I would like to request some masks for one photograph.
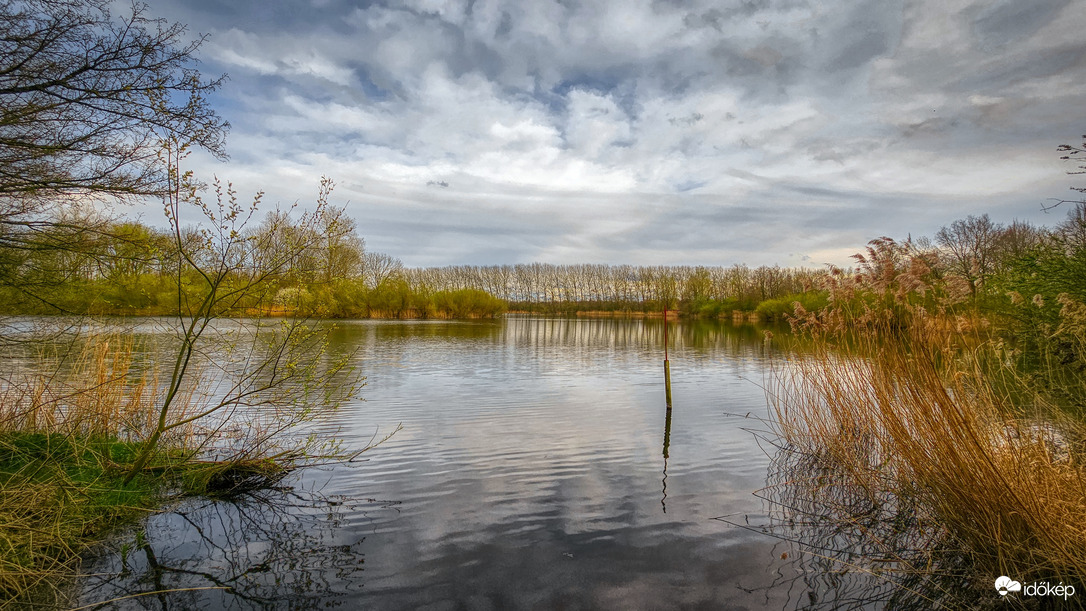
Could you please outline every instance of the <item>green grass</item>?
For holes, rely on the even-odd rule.
[[[754,309],[758,314],[770,320],[781,320],[796,314],[795,309],[795,304],[800,304],[804,310],[809,311],[821,310],[829,305],[828,299],[829,295],[827,291],[810,291],[803,293],[799,293],[763,301]]]
[[[178,451],[163,451],[126,485],[122,482],[141,445],[106,437],[92,438],[53,433],[0,432],[0,610],[11,604],[32,603],[63,606],[67,586],[77,574],[81,554],[119,528],[134,524],[172,497],[183,495],[229,497],[245,491],[268,487],[278,482],[290,470],[271,459],[217,462],[194,460]]]
[[[161,504],[165,496],[175,489],[171,478],[158,473],[141,474],[126,485],[121,484],[125,472],[118,465],[130,461],[138,448],[137,444],[108,439],[76,438],[56,433],[0,432],[0,599],[14,602],[63,600],[62,585],[75,573],[82,552],[117,528],[137,521]]]
[[[78,574],[80,558],[87,548],[109,537],[113,530],[135,524],[172,498],[184,495],[226,498],[275,485],[303,460],[333,459],[337,454],[310,454],[310,447],[286,449],[264,444],[262,437],[223,456],[206,454],[209,438],[222,432],[216,427],[199,428],[190,417],[207,407],[192,399],[201,382],[195,373],[176,397],[167,424],[174,423],[168,434],[155,439],[165,390],[156,371],[134,371],[132,340],[109,336],[92,336],[77,350],[61,353],[68,361],[46,352],[37,368],[26,368],[21,376],[0,386],[0,609],[25,603],[64,607],[66,591]]]

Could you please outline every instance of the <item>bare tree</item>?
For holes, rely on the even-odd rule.
[[[108,0],[1,0],[0,5],[0,195],[6,208],[30,201],[63,201],[64,197],[95,195],[122,196],[163,193],[167,186],[166,169],[158,155],[161,138],[183,135],[190,143],[222,157],[226,123],[210,108],[205,96],[218,87],[223,78],[205,80],[193,67],[195,51],[203,40],[186,41],[184,26],[146,17],[146,7],[134,4],[129,15],[116,20],[110,13]]]
[[[1057,151],[1064,154],[1060,157],[1061,160],[1070,161],[1077,164],[1076,169],[1067,172],[1068,174],[1075,175],[1086,174],[1086,135],[1083,135],[1083,141],[1082,145],[1071,145],[1065,144],[1057,147]],[[1048,210],[1059,206],[1066,203],[1071,204],[1078,204],[1083,203],[1081,198],[1072,200],[1066,199],[1057,199],[1051,200],[1049,205],[1042,205],[1042,209]],[[1071,190],[1080,193],[1086,193],[1086,187],[1071,187]]]
[[[319,257],[319,279],[326,284],[339,279],[360,277],[363,269],[365,252],[363,239],[357,234],[357,221],[345,214],[345,207],[326,208],[318,219],[318,229],[321,235],[317,243],[320,250]]]
[[[1063,244],[1065,252],[1069,253],[1086,251],[1086,202],[1076,202],[1074,206],[1068,211],[1066,219],[1057,226],[1055,234]]]
[[[994,271],[997,241],[1003,229],[1001,225],[992,222],[986,213],[978,217],[971,215],[964,219],[956,220],[949,226],[942,227],[936,234],[935,239],[938,245],[944,249],[944,257],[948,270],[967,281],[972,299],[976,301],[979,289]]]
[[[995,239],[994,246],[995,261],[994,266],[999,269],[1003,269],[1013,261],[1030,253],[1041,244],[1045,236],[1045,231],[1025,221],[1016,220],[1001,229]]]
[[[112,217],[80,214],[80,206],[90,200],[127,198],[164,193],[168,185],[166,164],[158,155],[162,138],[180,137],[222,159],[227,123],[214,112],[205,97],[219,86],[223,78],[204,79],[195,68],[195,53],[203,39],[188,40],[184,26],[147,17],[145,6],[136,4],[120,19],[110,14],[111,0],[0,0],[0,285],[13,287],[32,300],[43,300],[34,283],[50,275],[30,264],[44,260],[39,254],[66,250],[101,258],[109,254],[94,250],[113,227]]]
[[[370,288],[375,288],[387,280],[393,277],[402,271],[403,265],[400,260],[384,253],[372,252],[365,252],[362,258],[362,275],[365,285]]]

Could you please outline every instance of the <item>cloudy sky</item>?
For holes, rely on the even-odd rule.
[[[322,174],[338,182],[334,197],[357,221],[369,248],[396,256],[410,266],[544,262],[573,263],[812,265],[843,263],[871,237],[925,235],[958,218],[986,212],[1002,223],[1017,218],[1053,225],[1064,213],[1041,213],[1042,201],[1073,195],[1067,188],[1086,179],[1069,176],[1055,149],[1086,134],[1086,3],[1069,0],[726,0],[414,0],[375,2],[335,0],[150,0],[151,12],[211,36],[199,52],[204,73],[230,75],[213,102],[232,126],[227,164],[194,157],[194,170],[232,180],[244,193],[263,188],[271,202],[312,201]]]

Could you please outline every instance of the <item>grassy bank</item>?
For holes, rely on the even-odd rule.
[[[257,443],[269,434],[267,429],[251,428],[260,438],[237,439],[225,434],[224,420],[185,422],[206,408],[206,397],[201,395],[202,381],[195,375],[182,389],[169,422],[180,424],[165,433],[144,464],[138,462],[156,426],[165,389],[151,364],[132,365],[135,352],[130,341],[95,336],[75,350],[51,355],[42,348],[33,364],[5,375],[0,386],[0,608],[28,603],[62,606],[79,568],[81,554],[119,528],[131,525],[171,500],[187,495],[226,497],[275,484],[305,457],[296,451],[274,451],[271,445]]]
[[[78,570],[82,553],[119,528],[134,524],[172,499],[185,495],[221,496],[275,483],[286,471],[274,461],[193,462],[183,453],[161,452],[129,482],[125,483],[125,466],[131,464],[140,450],[140,444],[106,437],[81,437],[56,433],[0,432],[0,599],[17,603],[62,604],[67,590]]]
[[[138,520],[161,504],[171,488],[167,479],[153,472],[140,475],[127,485],[122,484],[124,473],[115,466],[131,461],[138,449],[132,444],[104,438],[81,438],[56,434],[19,432],[0,433],[0,595],[0,600],[58,602],[64,597],[63,587],[78,570],[80,554],[115,528]]]
[[[376,286],[368,286],[360,279],[346,279],[280,286],[268,281],[268,286],[231,304],[230,315],[253,317],[299,317],[333,319],[469,319],[498,317],[507,310],[507,302],[479,289],[435,290],[409,286],[402,278],[391,278]],[[106,279],[77,281],[62,287],[55,287],[47,299],[28,302],[20,298],[17,290],[0,286],[0,315],[53,315],[59,312],[95,316],[178,316],[178,303],[195,303],[204,298],[207,291],[194,280],[182,284],[180,290],[156,276],[148,275],[135,280],[132,286],[117,285]],[[229,281],[223,285],[229,290],[236,288]]]

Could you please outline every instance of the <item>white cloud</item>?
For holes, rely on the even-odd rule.
[[[1086,44],[1079,41],[1086,3],[1041,0],[1032,8],[967,0],[891,3],[857,0],[831,9],[793,0],[724,6],[710,0],[688,3],[609,0],[601,3],[413,0],[341,11],[332,3],[312,7],[306,23],[218,21],[202,53],[211,70],[226,69],[233,77],[221,93],[226,117],[236,126],[229,142],[235,161],[214,171],[275,193],[284,201],[309,197],[321,173],[341,180],[340,194],[359,213],[369,245],[415,263],[502,263],[553,257],[557,262],[791,262],[788,252],[839,262],[860,236],[927,231],[958,216],[1020,205],[1028,217],[1034,201],[1063,194],[1068,181],[1053,152],[1056,145],[1081,133],[1079,109],[1086,99]],[[655,244],[647,229],[663,219],[678,237]],[[483,260],[497,251],[513,260]]]
[[[261,36],[232,27],[215,38],[207,45],[206,50],[209,55],[227,66],[250,70],[262,75],[281,75],[286,77],[303,76],[312,76],[336,85],[351,86],[354,80],[351,70],[326,57],[315,48],[302,45],[296,46],[297,42],[284,37],[276,37],[282,42],[287,42],[288,46],[269,45],[268,40]]]

